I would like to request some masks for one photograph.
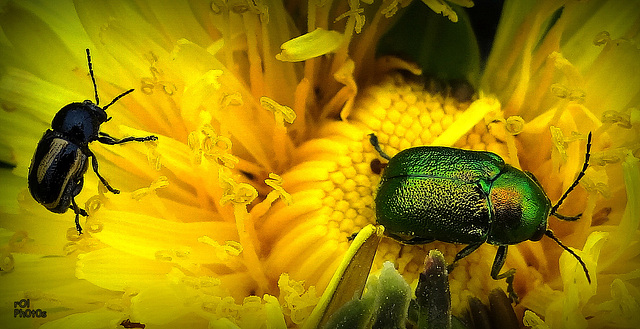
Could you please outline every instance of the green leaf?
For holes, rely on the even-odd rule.
[[[446,81],[459,79],[468,81],[475,86],[479,77],[480,69],[480,51],[467,14],[462,7],[451,4],[458,17],[458,22],[454,23],[447,18],[435,13],[421,1],[415,1],[406,8],[397,22],[380,40],[377,50],[377,56],[392,55],[417,63],[423,68],[423,74],[432,76]]]

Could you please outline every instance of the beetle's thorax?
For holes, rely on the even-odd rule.
[[[514,244],[528,240],[538,241],[546,230],[551,204],[549,199],[541,186],[524,172],[509,165],[505,165],[503,171],[492,183],[489,196],[492,212],[492,222],[488,242],[494,244]]]
[[[65,106],[57,113],[52,122],[52,129],[57,132],[62,134],[69,139],[79,145],[85,145],[97,139],[100,125],[107,120],[107,115],[104,110],[89,100],[86,100],[81,103],[77,102],[71,103]]]

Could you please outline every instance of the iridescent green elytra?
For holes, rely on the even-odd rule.
[[[448,269],[452,270],[456,262],[473,252],[485,242],[499,246],[491,271],[492,278],[497,279],[507,278],[512,299],[517,298],[511,286],[515,269],[499,273],[506,259],[507,247],[527,240],[538,241],[546,234],[576,258],[582,266],[590,283],[590,278],[586,266],[580,257],[561,243],[547,227],[547,218],[552,215],[564,220],[577,220],[580,216],[568,217],[557,214],[556,210],[569,193],[579,182],[588,166],[591,138],[589,133],[585,162],[579,176],[554,207],[533,174],[507,165],[502,158],[492,152],[463,150],[454,148],[423,146],[403,150],[392,158],[383,152],[375,135],[371,134],[369,140],[381,156],[389,161],[382,174],[375,201],[377,223],[383,225],[387,235],[405,244],[424,244],[434,241],[467,244],[456,256]]]

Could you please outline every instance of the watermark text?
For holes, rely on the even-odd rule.
[[[31,307],[31,303],[30,299],[23,299],[14,302],[14,318],[47,318],[47,312],[40,309],[34,309]]]

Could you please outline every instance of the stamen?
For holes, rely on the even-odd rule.
[[[204,235],[204,236],[198,238],[198,242],[206,244],[214,247],[214,252],[219,260],[222,262],[226,261],[233,257],[239,256],[242,252],[243,248],[241,244],[235,241],[226,241],[224,245],[220,244],[209,236]]]
[[[269,179],[265,180],[265,183],[269,186],[273,188],[275,193],[288,205],[291,205],[293,201],[290,194],[286,192],[282,186],[283,180],[279,175],[272,173],[269,174]]]
[[[278,103],[269,97],[264,96],[260,98],[260,105],[265,109],[274,113],[276,125],[276,128],[273,135],[273,143],[275,155],[278,163],[282,165],[284,160],[289,159],[288,155],[293,147],[288,135],[284,122],[292,124],[296,118],[296,113],[289,107]]]
[[[195,163],[200,163],[202,156],[211,161],[218,162],[228,168],[234,168],[239,161],[240,160],[231,153],[232,143],[228,137],[218,135],[213,128],[208,123],[201,128],[199,133],[193,132],[189,135],[188,144],[194,155],[194,159]]]
[[[296,281],[290,278],[287,273],[282,273],[278,281],[278,287],[280,291],[283,312],[291,318],[292,322],[299,325],[309,316],[320,299],[320,297],[316,295],[316,291],[314,285],[305,290],[304,281]]]
[[[623,128],[628,129],[632,127],[631,120],[631,114],[622,113],[612,110],[608,110],[602,113],[602,123],[616,124]]]
[[[3,247],[0,251],[0,269],[3,273],[7,273],[12,271],[14,268],[15,263],[13,255],[7,250]]]
[[[226,167],[220,167],[219,174],[220,185],[223,189],[223,194],[220,199],[219,203],[223,206],[230,202],[237,204],[243,204],[245,205],[250,203],[258,196],[258,192],[252,185],[245,183],[237,183],[231,176]]]
[[[458,17],[456,13],[446,2],[438,0],[425,0],[424,3],[432,10],[436,13],[448,18],[452,22],[458,22]]]
[[[610,41],[611,41],[611,38],[609,32],[605,31],[601,31],[603,32],[600,32],[594,37],[593,44],[597,46],[604,45]]]
[[[260,98],[260,103],[263,108],[270,111],[274,113],[277,123],[283,125],[284,120],[285,121],[290,124],[293,123],[296,118],[296,113],[289,107],[278,103],[269,97],[264,96]]]
[[[513,135],[517,135],[521,133],[522,132],[524,128],[525,122],[523,118],[519,116],[511,116],[506,119],[506,125],[505,127],[508,132]]]
[[[160,176],[149,185],[151,186],[147,187],[141,188],[133,192],[131,196],[134,200],[140,200],[145,196],[150,194],[155,193],[156,190],[167,187],[169,184],[169,179],[165,176]]]
[[[351,19],[355,20],[355,24],[354,29],[357,34],[360,33],[365,22],[364,9],[362,8],[354,7],[354,1],[348,1],[352,9],[340,15],[334,19],[334,23],[339,21],[347,17]],[[356,0],[355,4],[357,7],[358,3]]]
[[[269,285],[262,263],[257,255],[258,251],[257,240],[253,218],[247,211],[247,205],[251,203],[258,195],[257,190],[249,184],[243,183],[238,183],[232,178],[230,170],[224,167],[220,167],[219,172],[219,179],[220,185],[224,190],[219,202],[223,206],[228,203],[232,203],[234,216],[240,244],[242,245],[243,251],[243,258],[248,271],[257,283],[261,290],[266,291]]]
[[[562,130],[554,126],[550,126],[550,130],[552,139],[552,142],[559,154],[561,158],[562,162],[566,162],[568,158],[566,149],[566,145],[567,141]]]

